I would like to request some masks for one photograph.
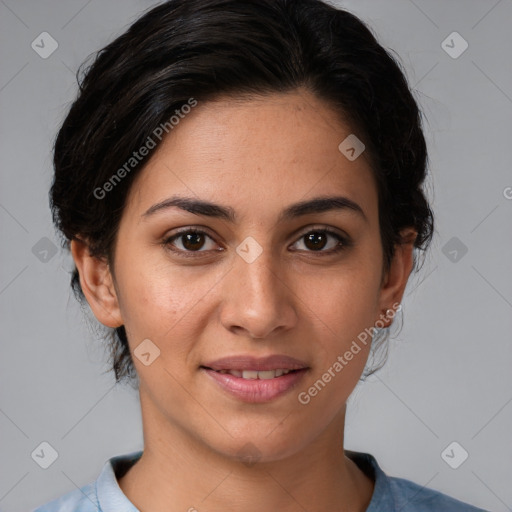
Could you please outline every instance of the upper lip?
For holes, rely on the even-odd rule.
[[[237,355],[235,356],[229,356],[205,363],[201,366],[212,369],[216,371],[223,370],[249,370],[260,371],[282,369],[290,369],[292,370],[308,368],[306,363],[290,356],[282,355],[272,355],[260,358],[248,355]]]

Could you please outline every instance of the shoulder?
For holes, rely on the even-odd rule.
[[[346,455],[356,463],[361,470],[375,482],[372,498],[366,512],[394,512],[398,511],[417,512],[488,512],[433,489],[427,488],[407,479],[389,476],[382,470],[374,456],[368,453],[345,450]]]
[[[433,489],[427,488],[406,479],[395,477],[388,477],[391,494],[393,495],[398,510],[405,510],[417,512],[430,512],[434,511],[453,512],[486,512],[484,510],[458,500],[452,497]]]
[[[143,451],[139,451],[113,457],[106,461],[98,477],[95,481],[74,490],[31,511],[32,512],[125,512],[137,512],[136,508],[123,493],[118,484],[117,477],[121,475],[141,457]]]
[[[32,512],[97,512],[101,510],[98,502],[97,495],[94,483],[90,483],[79,489],[76,489],[63,495],[56,499],[45,504],[33,510]]]

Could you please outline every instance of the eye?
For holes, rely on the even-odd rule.
[[[323,229],[314,229],[304,233],[296,243],[303,242],[307,252],[315,252],[331,254],[341,251],[350,245],[348,239],[334,231],[325,228]],[[329,238],[336,240],[330,243],[330,250],[322,250],[329,245]]]
[[[167,238],[163,242],[164,246],[168,247],[172,251],[186,257],[195,256],[194,253],[205,252],[212,249],[212,247],[206,249],[202,251],[198,249],[204,248],[205,240],[208,239],[213,242],[213,239],[204,231],[192,228],[187,228]],[[179,242],[175,246],[175,241]]]
[[[166,238],[163,242],[163,245],[180,256],[189,257],[193,257],[200,256],[202,253],[214,250],[216,245],[213,239],[205,231],[193,228],[187,228]],[[304,243],[305,249],[298,249],[308,252],[316,252],[322,254],[333,254],[343,250],[350,245],[350,240],[334,231],[323,228],[317,228],[304,233],[301,237],[294,245],[300,242]],[[209,247],[205,247],[205,243],[209,240],[214,245]],[[323,250],[329,246],[328,250]]]

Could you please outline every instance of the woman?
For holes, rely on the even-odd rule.
[[[426,250],[433,234],[433,216],[422,189],[426,173],[427,154],[419,110],[399,66],[356,16],[316,0],[173,0],[153,8],[101,52],[86,73],[78,95],[57,137],[54,155],[55,177],[51,192],[53,217],[77,266],[71,282],[79,298],[85,298],[98,321],[112,330],[112,359],[117,381],[127,380],[139,388],[144,432],[144,450],[109,459],[95,482],[41,507],[37,511],[224,511],[229,510],[332,511],[454,511],[481,510],[438,492],[383,473],[373,455],[343,449],[346,402],[358,381],[378,369],[365,367],[380,346],[387,349],[385,333],[398,310],[411,271],[417,267],[416,250]]]

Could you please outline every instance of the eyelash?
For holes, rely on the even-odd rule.
[[[317,254],[320,256],[326,256],[335,254],[340,252],[351,246],[351,243],[349,239],[332,230],[325,228],[313,228],[300,235],[297,241],[309,234],[314,233],[326,234],[335,237],[339,242],[336,247],[327,251],[322,250],[316,251],[309,250],[304,252],[307,252]],[[200,257],[202,253],[209,251],[186,251],[172,247],[172,242],[181,236],[191,233],[205,235],[213,240],[213,238],[205,231],[195,228],[186,228],[168,237],[163,240],[163,246],[180,256],[187,257]]]

